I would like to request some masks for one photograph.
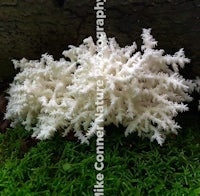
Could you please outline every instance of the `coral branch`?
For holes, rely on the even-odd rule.
[[[55,61],[51,55],[44,54],[39,61],[30,61],[23,59],[20,61],[13,61],[16,68],[20,68],[21,72],[17,74],[8,92],[10,96],[6,114],[6,118],[12,120],[12,127],[18,123],[22,123],[26,129],[33,131],[33,136],[42,139],[46,139],[50,137],[58,130],[63,130],[63,135],[67,135],[72,129],[76,136],[83,142],[87,142],[90,137],[94,135],[98,123],[95,115],[96,111],[97,89],[97,81],[100,77],[104,85],[102,90],[104,103],[103,119],[104,119],[103,125],[107,125],[112,123],[118,126],[120,124],[126,127],[125,135],[127,135],[133,132],[137,132],[139,136],[148,137],[152,140],[156,140],[160,145],[164,142],[165,138],[168,133],[177,133],[177,129],[180,128],[173,119],[178,113],[188,110],[188,106],[182,102],[192,100],[189,94],[192,81],[184,79],[179,73],[179,68],[183,68],[185,63],[189,63],[189,59],[185,57],[183,48],[173,55],[165,55],[163,50],[154,49],[157,43],[150,33],[151,29],[143,29],[142,38],[144,43],[141,47],[141,51],[136,51],[136,44],[122,48],[117,43],[114,38],[101,37],[101,46],[95,44],[91,37],[85,39],[79,47],[71,46],[69,50],[64,51],[63,54],[66,58]]]

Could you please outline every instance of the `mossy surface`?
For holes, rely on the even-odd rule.
[[[200,155],[199,144],[200,141],[199,126],[194,124],[192,127],[185,126],[178,136],[169,136],[162,147],[155,142],[151,143],[148,139],[142,139],[133,134],[126,138],[124,137],[122,128],[107,127],[107,134],[105,138],[105,158],[104,162],[105,166],[103,173],[105,177],[104,181],[105,195],[132,195],[136,196],[147,195],[167,195],[172,196],[187,195],[196,196],[200,194],[200,170],[199,159]],[[21,127],[13,129],[8,129],[5,133],[0,135],[0,195],[18,195],[22,196],[49,195],[83,195],[88,196],[93,195],[93,187],[96,182],[96,176],[97,172],[94,168],[94,164],[96,160],[96,141],[94,137],[89,145],[82,144],[72,141],[67,141],[59,136],[56,136],[51,140],[37,142],[30,138],[30,134]]]

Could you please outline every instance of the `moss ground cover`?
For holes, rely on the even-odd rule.
[[[107,132],[105,139],[105,168],[103,172],[105,179],[104,183],[105,187],[105,195],[134,196],[158,195],[181,196],[185,195],[194,196],[200,195],[200,166],[199,162],[200,154],[200,127],[196,122],[189,125],[185,124],[178,136],[169,136],[163,146],[159,146],[156,142],[150,143],[148,139],[142,139],[133,134],[126,138],[124,137],[122,127],[117,128],[112,126],[106,128]],[[87,196],[94,195],[92,190],[95,183],[96,172],[94,168],[94,164],[96,159],[95,138],[92,139],[90,145],[82,144],[75,141],[67,141],[59,136],[55,136],[52,140],[42,141],[37,142],[30,138],[29,134],[21,127],[13,129],[7,129],[6,133],[0,135],[0,195],[3,196],[46,196],[50,195],[61,196],[70,195],[74,196],[82,195]]]

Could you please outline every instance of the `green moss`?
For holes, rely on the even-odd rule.
[[[123,130],[112,127],[107,128],[107,135],[105,139],[105,168],[103,172],[105,179],[105,195],[132,195],[136,196],[147,195],[167,195],[171,196],[188,195],[195,196],[200,194],[200,173],[199,156],[200,158],[199,144],[200,138],[198,125],[191,128],[185,127],[181,133],[175,137],[169,137],[161,148],[157,143],[150,143],[148,139],[142,139],[133,134],[126,138],[122,134]],[[24,151],[22,147],[30,134],[20,127],[13,130],[9,128],[5,134],[0,134],[0,191],[2,196],[7,195],[31,196],[42,195],[83,195],[88,196],[93,195],[93,187],[95,183],[96,172],[93,166],[96,160],[95,147],[95,138],[92,139],[89,146],[73,142],[67,141],[59,136],[55,136],[52,140],[38,142]]]

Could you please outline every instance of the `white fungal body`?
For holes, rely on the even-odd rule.
[[[70,60],[62,59],[55,61],[52,56],[45,54],[39,61],[23,59],[19,61],[14,60],[14,64],[16,68],[20,68],[20,72],[16,75],[12,84],[8,92],[9,96],[9,101],[5,118],[12,120],[12,127],[19,123],[23,124],[27,130],[33,130],[33,136],[42,139],[50,138],[57,130],[61,130],[63,135],[67,135],[72,129],[82,142],[87,142],[90,137],[94,135],[98,124],[96,116],[97,110],[96,99],[97,101],[97,80],[101,80],[104,84],[102,89],[103,99],[103,125],[107,125],[112,123],[117,126],[120,124],[125,127],[125,136],[135,131],[140,136],[149,138],[152,140],[156,139],[159,144],[163,143],[168,133],[176,133],[180,126],[174,121],[174,117],[180,112],[188,110],[187,105],[183,102],[192,100],[189,94],[192,82],[183,78],[179,73],[179,67],[183,68],[185,63],[189,63],[189,59],[184,56],[183,48],[173,55],[165,55],[163,50],[154,49],[157,43],[151,35],[149,29],[143,29],[142,38],[144,43],[141,47],[141,51],[137,51],[136,43],[122,48],[117,43],[114,38],[101,37],[101,46],[95,44],[91,37],[85,39],[81,45],[77,47],[71,45],[69,50],[64,51],[63,55]]]

